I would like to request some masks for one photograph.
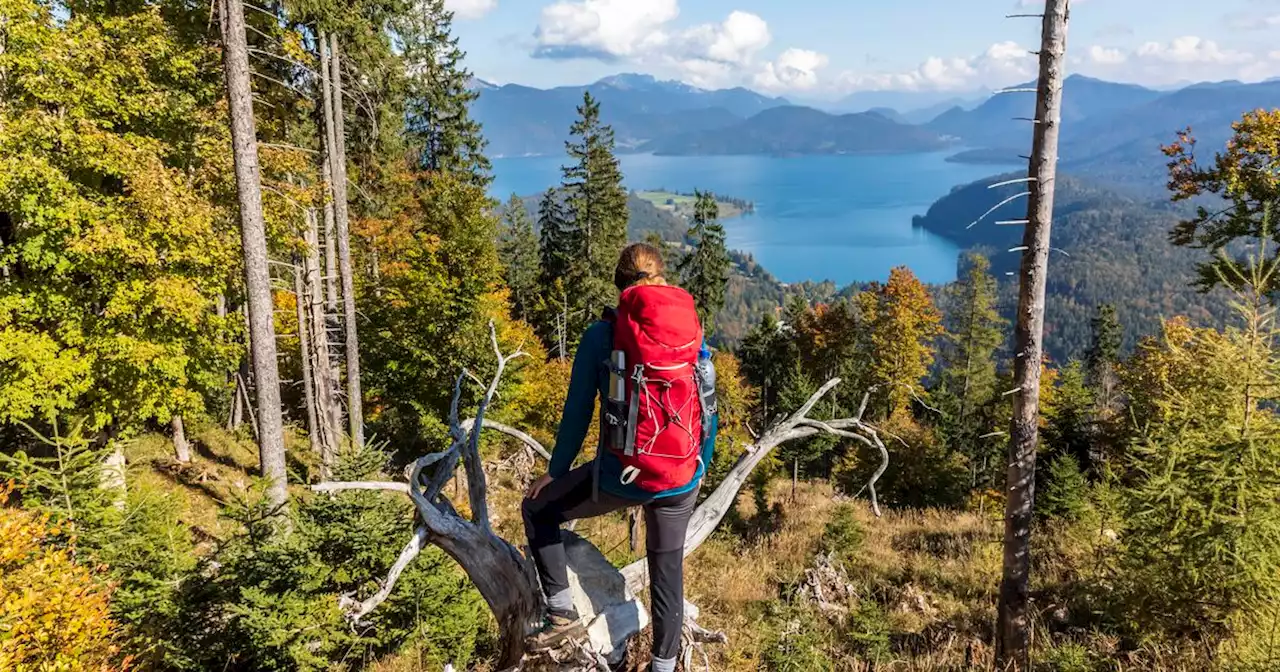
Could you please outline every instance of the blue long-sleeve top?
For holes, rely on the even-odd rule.
[[[586,329],[576,351],[567,395],[548,472],[552,478],[561,478],[571,469],[583,446],[592,421],[597,411],[597,400],[606,400],[608,378],[606,365],[613,348],[613,325],[604,320],[593,323]],[[610,494],[629,499],[642,500],[674,496],[686,493],[695,488],[703,477],[713,455],[716,431],[714,422],[719,418],[713,418],[712,430],[703,440],[699,464],[689,484],[652,494],[639,488],[634,483],[626,484],[621,482],[622,464],[616,455],[602,447],[598,436],[596,442],[599,460],[599,488]]]

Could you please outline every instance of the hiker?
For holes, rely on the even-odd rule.
[[[532,483],[522,506],[531,549],[548,606],[546,624],[530,641],[535,648],[548,646],[586,629],[573,605],[560,526],[572,520],[598,516],[635,506],[643,506],[654,632],[651,669],[655,672],[674,672],[679,652],[683,625],[683,561],[685,537],[705,470],[711,459],[717,425],[714,372],[692,297],[684,290],[666,283],[661,252],[648,244],[633,244],[622,250],[613,281],[620,292],[619,305],[585,330],[575,355],[568,392],[547,474]],[[600,429],[595,460],[573,469],[595,414],[597,396],[601,402]]]

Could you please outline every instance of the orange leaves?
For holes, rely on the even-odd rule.
[[[29,670],[42,672],[121,669],[114,663],[119,656],[114,640],[115,625],[109,616],[110,588],[101,583],[94,573],[73,561],[72,549],[53,547],[51,540],[58,533],[43,516],[5,504],[11,491],[7,485],[0,488],[0,552],[0,669],[18,672]]]

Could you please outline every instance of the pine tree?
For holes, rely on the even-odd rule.
[[[705,332],[709,334],[714,331],[714,318],[724,304],[726,287],[730,270],[730,260],[726,246],[724,228],[718,221],[719,208],[714,196],[707,192],[695,191],[696,200],[693,224],[686,236],[694,250],[680,261],[678,271],[682,285],[694,296]]]
[[[1086,382],[1093,392],[1099,409],[1110,409],[1115,402],[1115,395],[1118,382],[1116,372],[1122,341],[1122,328],[1118,319],[1115,306],[1111,304],[1099,305],[1096,315],[1091,322],[1092,333],[1091,344],[1086,354]]]
[[[952,309],[947,316],[947,332],[944,336],[940,393],[940,401],[948,416],[942,429],[952,447],[960,449],[972,458],[975,454],[978,437],[991,431],[978,411],[996,394],[996,352],[1004,341],[1007,322],[999,316],[996,305],[996,281],[989,273],[990,262],[983,255],[971,254],[965,258],[969,269],[961,281],[949,287]]]
[[[540,201],[538,216],[540,263],[541,270],[540,283],[544,291],[550,289],[556,279],[568,276],[575,262],[575,254],[580,247],[575,230],[567,219],[562,199],[555,189],[549,189]]]
[[[571,220],[580,244],[571,265],[582,268],[580,284],[574,286],[578,307],[591,314],[612,303],[615,290],[612,283],[616,260],[627,239],[627,193],[623,186],[618,160],[614,155],[615,142],[613,128],[600,122],[600,104],[586,91],[582,105],[578,107],[579,118],[570,129],[574,139],[566,143],[566,152],[576,162],[563,168],[563,188],[566,193]]]
[[[430,171],[447,171],[467,174],[470,183],[486,188],[491,182],[491,163],[483,153],[486,143],[482,136],[480,124],[470,117],[469,106],[479,97],[479,92],[471,89],[472,73],[462,64],[465,54],[459,46],[459,39],[451,33],[453,13],[446,9],[444,0],[424,0],[411,3],[411,7],[395,24],[396,33],[403,46],[403,57],[408,69],[407,120],[406,132],[419,149],[421,166]]]
[[[514,313],[520,319],[528,320],[532,317],[539,291],[540,256],[539,243],[525,205],[518,195],[513,194],[507,204],[503,214],[503,229],[500,236],[498,252],[504,266],[506,283],[510,289]]]
[[[787,339],[784,328],[774,314],[767,314],[744,338],[738,353],[743,374],[749,383],[760,391],[759,420],[769,421],[771,415],[777,412],[779,392],[786,382],[791,364],[787,357],[786,346]]]
[[[571,315],[575,325],[581,320],[582,311],[578,310],[576,301],[571,303],[568,288],[579,276],[581,265],[576,263],[580,246],[578,232],[567,219],[561,195],[554,189],[549,189],[541,199],[538,217],[540,266],[538,285],[540,309],[536,316],[537,330],[548,350],[563,360],[571,354],[581,331],[569,325]]]

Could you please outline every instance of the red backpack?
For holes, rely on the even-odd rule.
[[[691,294],[673,285],[634,286],[622,292],[613,321],[614,350],[609,363],[609,388],[602,417],[606,447],[622,461],[622,482],[652,493],[687,485],[696,473],[703,431],[703,411],[696,370],[704,336]]]

